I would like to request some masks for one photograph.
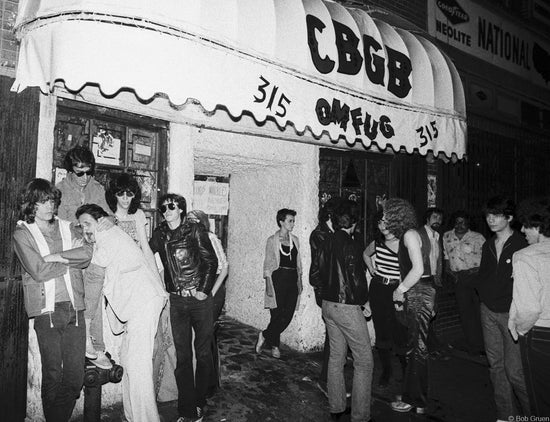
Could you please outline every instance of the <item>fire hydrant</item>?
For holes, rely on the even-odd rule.
[[[100,422],[101,416],[101,400],[102,386],[108,382],[117,383],[122,380],[123,372],[124,371],[122,366],[118,365],[112,360],[110,355],[106,353],[107,357],[111,360],[112,365],[113,365],[111,369],[103,369],[96,366],[86,358],[86,364],[84,380],[84,422]]]

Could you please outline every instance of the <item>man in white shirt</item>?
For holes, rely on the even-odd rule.
[[[550,262],[550,197],[537,200],[530,200],[523,202],[520,206],[518,216],[529,246],[514,253],[513,258],[513,299],[510,309],[508,326],[513,338],[517,340],[519,334],[522,361],[531,410],[531,417],[540,417],[550,415]]]
[[[472,355],[479,355],[484,349],[481,326],[479,298],[475,289],[475,284],[481,259],[482,248],[485,241],[484,235],[470,230],[470,217],[466,212],[461,210],[454,213],[451,218],[452,230],[446,232],[443,236],[443,241],[445,270],[449,277],[455,284],[455,291],[458,310],[468,353]]]

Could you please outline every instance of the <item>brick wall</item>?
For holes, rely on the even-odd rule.
[[[18,43],[13,33],[13,29],[18,7],[18,0],[0,0],[0,70],[5,70],[14,71],[18,52]]]

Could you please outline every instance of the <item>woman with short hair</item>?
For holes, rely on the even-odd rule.
[[[256,352],[260,353],[264,343],[271,348],[272,356],[280,359],[280,335],[287,328],[291,321],[297,304],[298,297],[302,291],[300,246],[297,237],[291,234],[295,223],[296,211],[284,208],[277,212],[276,219],[279,229],[267,239],[264,263],[264,277],[266,281],[266,300],[265,307],[270,309],[270,321],[266,330],[260,332],[256,345]]]

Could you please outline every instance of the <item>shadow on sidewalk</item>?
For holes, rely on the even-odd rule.
[[[282,346],[280,359],[274,359],[267,350],[257,356],[254,348],[259,330],[223,316],[219,333],[219,346],[222,365],[222,386],[208,401],[204,421],[230,422],[305,421],[317,422],[330,421],[327,398],[318,386],[318,379],[322,357],[321,352],[299,353]],[[410,413],[401,414],[391,410],[389,404],[400,391],[400,382],[394,378],[388,388],[376,388],[380,366],[375,352],[375,362],[373,398],[371,409],[373,420],[377,422],[410,421],[475,422],[495,421],[496,417],[492,397],[492,391],[487,366],[468,360],[453,350],[448,361],[431,360],[429,366],[430,378],[428,414],[422,415]],[[163,422],[174,422],[177,418],[177,402],[159,403],[159,409]],[[121,421],[122,405],[103,410],[102,421]],[[345,368],[348,391],[351,391],[353,364],[349,358]],[[394,374],[401,379],[401,371],[397,362],[394,358]],[[340,421],[349,422],[349,415]]]

